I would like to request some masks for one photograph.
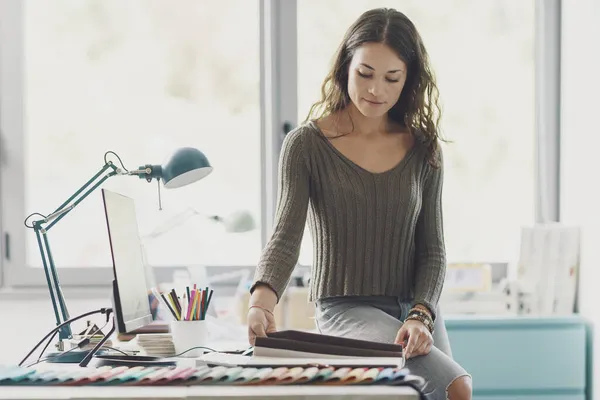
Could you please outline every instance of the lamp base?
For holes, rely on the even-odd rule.
[[[50,363],[79,363],[93,350],[92,349],[88,350],[76,350],[60,352],[49,353],[45,362]],[[104,353],[104,351],[97,352],[100,354]]]

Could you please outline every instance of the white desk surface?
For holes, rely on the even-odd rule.
[[[96,386],[72,386],[68,387],[34,386],[0,386],[0,400],[39,400],[55,400],[78,399],[94,400],[107,399],[123,400],[130,399],[183,399],[187,400],[213,398],[233,400],[268,398],[275,398],[289,400],[354,400],[362,399],[385,400],[419,400],[419,396],[416,390],[408,387],[396,386],[349,386],[301,385],[241,386],[200,385],[196,386],[161,386],[137,387],[115,386],[106,387]],[[212,343],[212,348],[219,349],[242,349],[247,345],[227,342]],[[72,364],[43,364],[38,367],[57,368],[79,368]],[[192,358],[187,359],[182,358],[177,361],[179,366],[196,366],[196,360]]]
[[[195,386],[185,387],[181,386],[165,387],[20,387],[0,387],[0,399],[11,400],[37,399],[44,400],[85,399],[89,400],[104,399],[201,399],[215,397],[232,400],[276,397],[288,400],[328,400],[332,399],[343,400],[365,399],[388,400],[419,400],[418,394],[414,389],[407,387],[381,386],[310,386],[306,385],[272,386],[216,386]]]

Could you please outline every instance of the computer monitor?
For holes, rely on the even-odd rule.
[[[102,195],[103,199],[113,264],[114,277],[113,286],[113,310],[117,331],[121,333],[126,333],[150,324],[153,320],[148,295],[146,270],[143,260],[141,241],[139,232],[134,199],[102,188]]]

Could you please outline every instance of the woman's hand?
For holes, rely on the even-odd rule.
[[[249,343],[254,346],[256,337],[265,337],[267,333],[276,332],[275,320],[272,312],[260,307],[251,307],[248,311],[247,319],[248,325],[248,333]]]
[[[425,355],[429,353],[433,345],[433,339],[431,334],[425,325],[421,322],[417,320],[406,320],[398,332],[395,342],[397,344],[402,343],[406,344],[404,348],[405,350],[405,357],[408,359],[414,356]]]

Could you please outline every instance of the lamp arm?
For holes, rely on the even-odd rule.
[[[119,169],[111,162],[109,162],[104,165],[102,169],[91,178],[79,189],[52,213],[42,220],[45,223],[52,221],[45,229],[47,231],[51,229],[51,228],[90,194],[109,178],[119,173]],[[102,179],[95,184],[76,200],[76,198],[83,192],[108,169],[113,170],[102,177]]]
[[[59,341],[73,337],[69,323],[63,325],[63,322],[69,320],[69,314],[60,285],[58,276],[52,255],[47,235],[48,231],[104,182],[110,177],[121,173],[119,169],[111,162],[107,162],[98,173],[97,173],[70,197],[56,209],[53,213],[42,219],[33,222],[32,226],[35,232],[53,308],[55,315],[57,326],[60,326],[59,331]],[[102,177],[97,183],[93,183],[108,170],[111,171]],[[51,222],[46,228],[44,225]]]

